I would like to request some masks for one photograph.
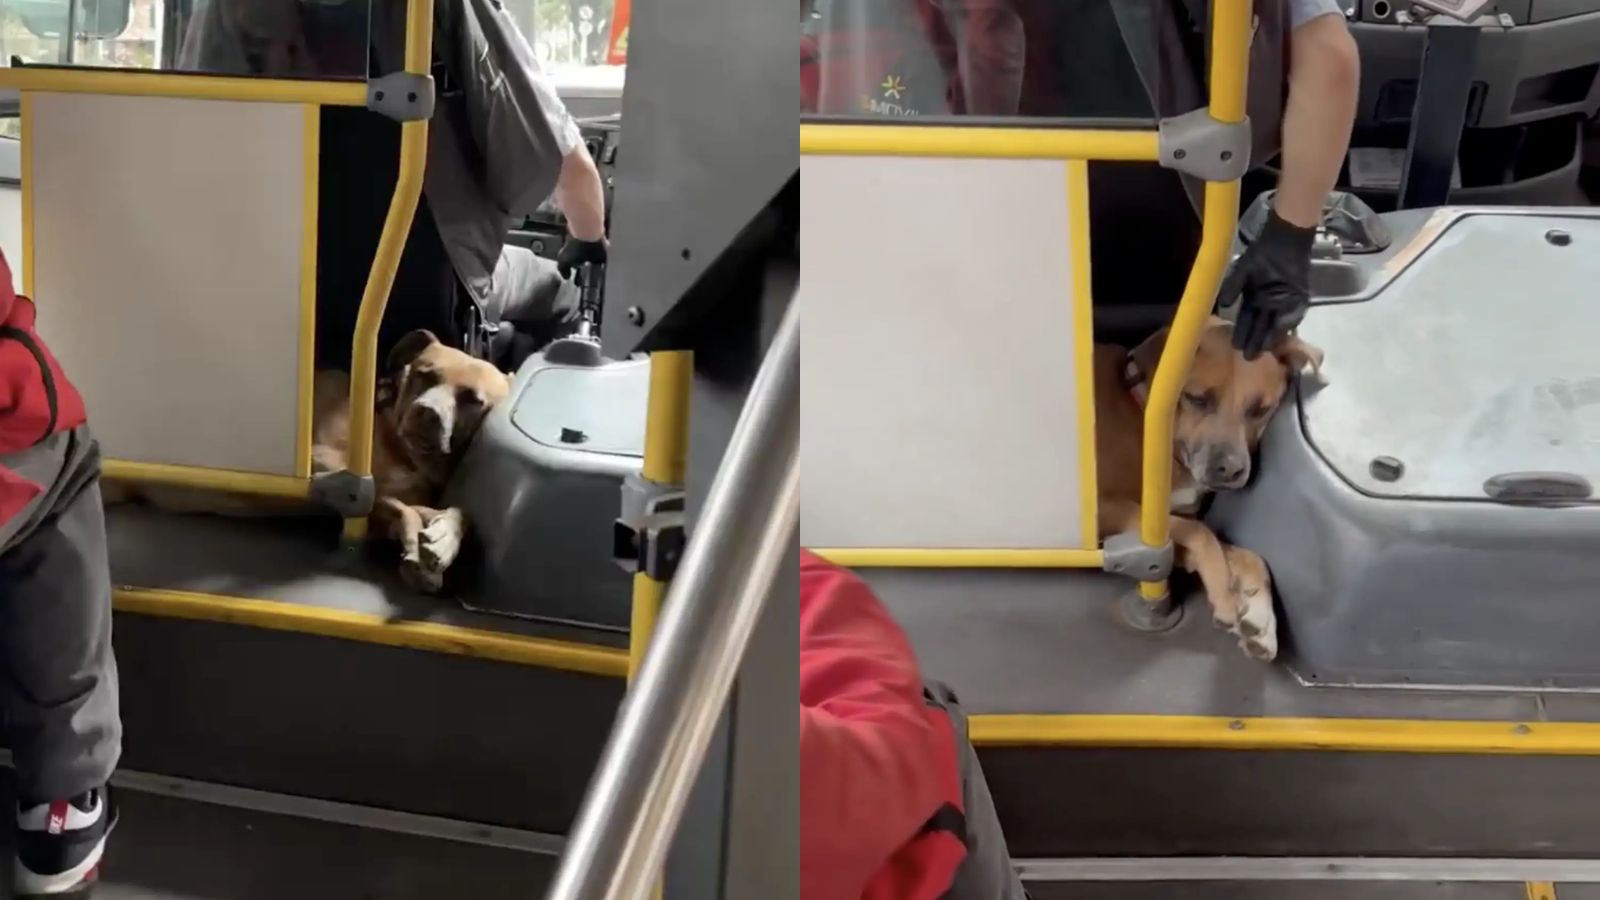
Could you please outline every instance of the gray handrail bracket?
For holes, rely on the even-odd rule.
[[[436,104],[435,83],[431,75],[399,71],[367,81],[367,109],[399,122],[430,120]]]
[[[630,474],[624,480],[621,490],[621,512],[613,527],[613,560],[629,573],[643,573],[657,581],[671,581],[686,544],[685,514],[686,494],[682,488],[653,482],[637,474]]]

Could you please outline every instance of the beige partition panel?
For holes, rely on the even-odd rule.
[[[1086,189],[1063,161],[811,156],[802,157],[802,543],[817,548],[1068,549],[1092,547],[1093,429],[1087,350],[1087,237],[1079,232],[1069,191]]]
[[[42,333],[84,395],[107,457],[134,461],[296,476],[301,370],[302,246],[314,247],[314,216],[307,215],[307,137],[315,121],[301,104],[289,104],[32,92],[28,104],[31,277]]]

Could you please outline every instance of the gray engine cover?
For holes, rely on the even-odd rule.
[[[1304,378],[1273,422],[1262,444],[1255,482],[1247,491],[1218,497],[1207,519],[1234,542],[1260,552],[1273,571],[1291,663],[1305,680],[1323,683],[1600,687],[1600,497],[1575,495],[1560,501],[1493,500],[1491,479],[1513,473],[1560,473],[1573,485],[1600,484],[1600,357],[1593,351],[1600,315],[1600,215],[1591,210],[1501,210],[1442,210],[1428,220],[1397,215],[1395,251],[1369,260],[1369,285],[1361,295],[1315,306],[1299,333],[1326,351],[1325,384]],[[1371,461],[1381,455],[1402,464],[1398,477],[1392,467],[1376,475]]]
[[[526,361],[515,376],[509,398],[490,413],[452,480],[446,500],[464,511],[473,541],[456,568],[464,574],[464,602],[476,609],[612,629],[628,628],[631,577],[612,561],[613,524],[619,513],[622,480],[641,470],[649,374],[648,357],[608,362],[594,368],[553,365],[537,354]]]

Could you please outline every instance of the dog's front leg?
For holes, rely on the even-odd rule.
[[[1169,516],[1169,533],[1175,548],[1175,564],[1199,577],[1211,608],[1214,622],[1221,628],[1232,631],[1237,628],[1240,615],[1227,558],[1222,544],[1213,531],[1198,521],[1178,516]],[[1121,500],[1102,500],[1100,507],[1100,524],[1102,535],[1138,530],[1140,525],[1140,506],[1137,502]]]
[[[420,510],[391,497],[380,498],[374,510],[373,517],[380,532],[399,542],[401,551],[400,574],[408,585],[421,592],[432,593],[442,588],[442,571],[436,572],[424,563],[421,553],[424,518]]]
[[[1230,571],[1239,614],[1236,632],[1242,649],[1250,655],[1263,660],[1275,659],[1278,648],[1270,573],[1263,559],[1255,552],[1233,545],[1225,545],[1224,550]]]
[[[418,507],[423,523],[420,544],[421,562],[442,580],[444,574],[455,561],[459,554],[465,534],[465,519],[461,509],[453,507],[442,510]]]

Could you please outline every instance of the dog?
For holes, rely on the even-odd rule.
[[[418,330],[404,336],[390,353],[378,384],[373,431],[372,471],[376,496],[370,518],[370,538],[395,540],[400,546],[399,572],[406,583],[418,592],[437,593],[466,536],[467,523],[460,508],[440,508],[441,496],[451,473],[488,413],[508,396],[511,378],[492,365],[442,343],[431,331]],[[169,512],[253,516],[305,513],[305,507],[268,499],[160,486],[124,484],[106,484],[106,505],[141,500]],[[316,373],[313,394],[313,475],[345,470],[348,463],[350,418],[348,374],[339,370]]]
[[[1224,544],[1210,528],[1194,518],[1207,493],[1243,488],[1250,478],[1253,452],[1295,374],[1308,367],[1319,375],[1324,357],[1322,351],[1291,335],[1251,361],[1232,346],[1232,324],[1214,316],[1204,328],[1175,413],[1170,531],[1178,566],[1199,576],[1217,626],[1233,634],[1246,654],[1262,660],[1274,659],[1278,648],[1270,575],[1261,556],[1244,548]],[[1139,529],[1141,496],[1144,405],[1169,330],[1163,328],[1131,351],[1111,345],[1095,346],[1095,402],[1098,475],[1098,523],[1101,537]]]
[[[491,364],[441,342],[431,331],[417,330],[401,338],[389,355],[377,395],[372,461],[375,495],[371,521],[373,537],[396,540],[400,547],[400,574],[410,587],[425,593],[435,593],[442,587],[444,575],[459,553],[467,526],[460,508],[438,508],[446,482],[488,413],[508,396],[511,378]],[[318,373],[314,415],[313,474],[345,470],[349,444],[349,380],[343,371]]]

